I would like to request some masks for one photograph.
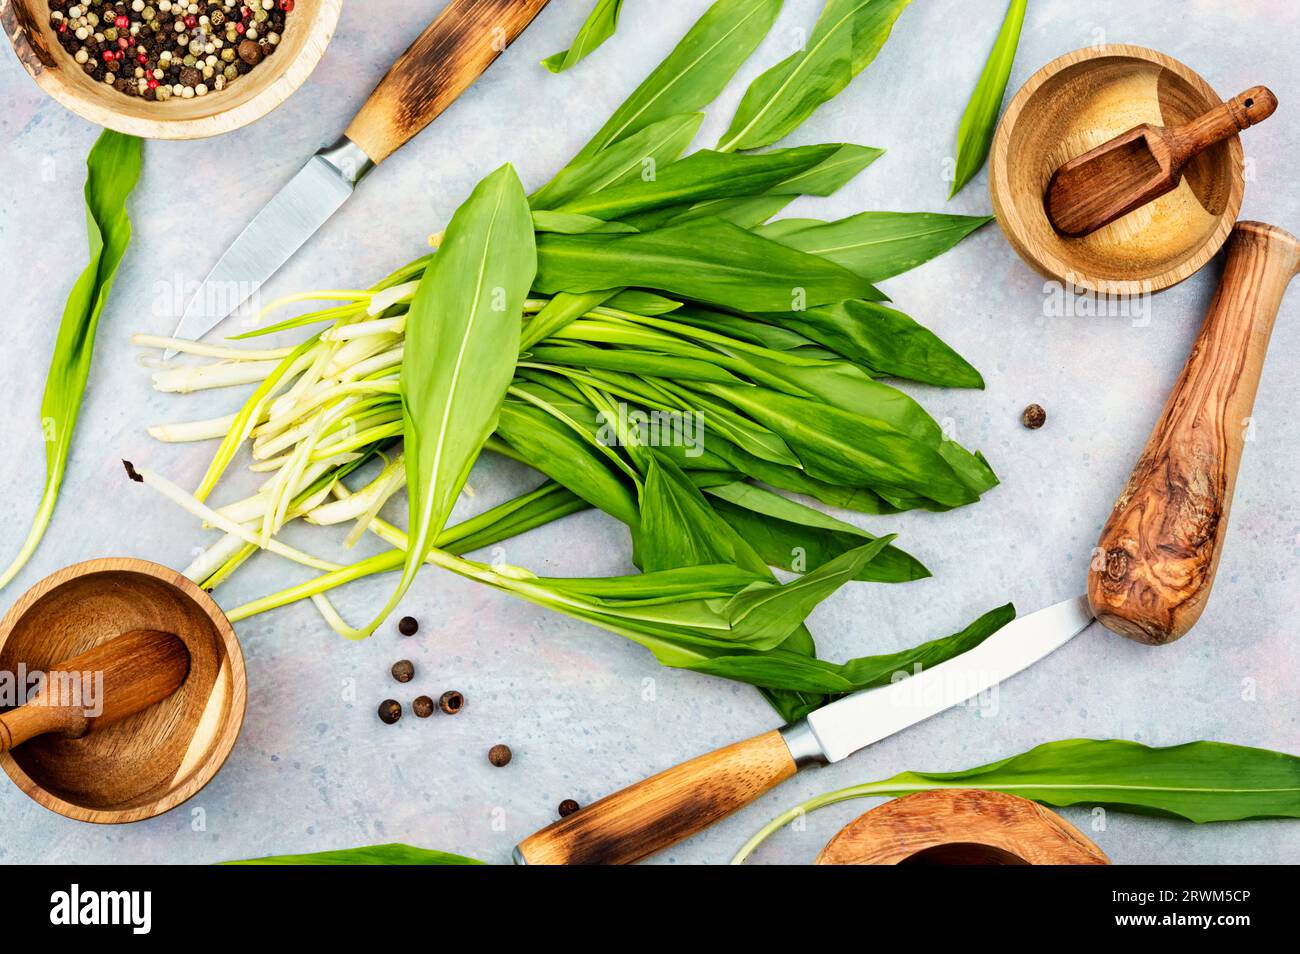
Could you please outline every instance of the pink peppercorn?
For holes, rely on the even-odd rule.
[[[128,29],[130,25],[130,21],[128,17],[124,15],[119,15],[114,22],[116,27],[120,30]]]
[[[159,86],[159,82],[157,79],[150,77],[147,81],[147,87],[151,89],[157,88]]]
[[[194,14],[185,15],[184,22],[187,28],[192,29],[197,28],[198,22],[197,18]]]
[[[235,27],[237,33],[243,35],[246,31],[246,26],[242,23],[237,23]]]

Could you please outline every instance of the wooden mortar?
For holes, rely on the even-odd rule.
[[[45,807],[71,818],[98,823],[132,822],[163,813],[194,795],[216,774],[231,751],[242,724],[246,697],[246,678],[242,653],[233,629],[211,597],[191,581],[167,567],[136,559],[107,557],[67,567],[39,582],[18,600],[0,623],[0,672],[16,673],[21,663],[28,672],[59,670],[59,664],[132,630],[153,630],[176,635],[189,653],[189,671],[179,689],[157,703],[77,739],[53,734],[40,736],[0,756],[0,765],[23,792]]]

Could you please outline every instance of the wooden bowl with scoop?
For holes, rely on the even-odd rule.
[[[194,583],[167,567],[136,559],[108,558],[78,564],[53,573],[22,596],[0,623],[0,675],[23,695],[3,700],[27,703],[0,714],[0,765],[19,788],[44,807],[77,820],[104,823],[134,822],[166,812],[198,792],[218,771],[234,746],[245,712],[246,678],[242,653],[234,631],[214,601]]]
[[[1084,236],[1061,235],[1049,219],[1045,198],[1054,174],[1063,166],[1142,124],[1173,130],[1215,113],[1225,103],[1204,79],[1177,60],[1145,47],[1112,44],[1080,49],[1058,58],[1035,73],[1012,99],[997,129],[988,164],[992,205],[1005,236],[1023,260],[1043,276],[1092,292],[1122,296],[1154,293],[1188,278],[1208,262],[1224,244],[1237,218],[1244,196],[1244,167],[1241,141],[1229,133],[1185,160],[1177,186]],[[1258,121],[1260,110],[1252,104],[1250,122]]]

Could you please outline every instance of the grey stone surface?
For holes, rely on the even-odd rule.
[[[50,813],[0,784],[0,861],[197,862],[400,840],[504,862],[516,840],[553,819],[562,798],[585,802],[681,760],[775,726],[776,716],[749,687],[659,668],[640,647],[446,574],[425,572],[400,608],[423,623],[416,639],[399,638],[393,621],[366,643],[344,643],[304,603],[239,624],[250,680],[244,732],[222,773],[190,803],[151,821],[120,827],[87,826]],[[885,284],[897,305],[941,333],[987,376],[983,393],[907,387],[968,446],[984,450],[1004,482],[982,502],[954,513],[852,519],[877,531],[895,531],[936,577],[903,587],[855,584],[817,609],[810,623],[830,659],[895,649],[950,631],[1008,599],[1027,612],[1081,591],[1095,537],[1184,359],[1217,279],[1214,266],[1152,301],[1151,321],[1044,317],[1045,289],[991,225],[939,260]],[[1165,649],[1146,648],[1093,629],[1001,689],[995,711],[955,709],[831,768],[806,773],[710,831],[655,858],[660,863],[721,863],[768,817],[811,794],[911,769],[959,769],[1012,754],[1047,740],[1091,735],[1166,744],[1205,738],[1300,751],[1297,709],[1300,527],[1297,498],[1300,290],[1283,305],[1265,372],[1216,591],[1195,634]],[[180,283],[195,283],[244,224],[313,151],[340,131],[393,59],[425,24],[427,4],[369,0],[348,4],[335,40],[307,85],[260,123],[213,141],[147,143],[143,179],[131,204],[136,233],[101,328],[94,370],[60,506],[40,553],[4,595],[6,604],[54,568],[93,556],[125,553],[183,567],[206,537],[187,516],[122,478],[119,458],[145,461],[186,485],[197,481],[212,445],[157,445],[143,432],[146,424],[208,417],[234,408],[238,394],[157,395],[127,338],[132,331],[170,332]],[[377,170],[354,198],[275,278],[267,293],[363,286],[419,253],[477,179],[507,159],[535,187],[575,151],[705,7],[706,2],[628,3],[619,35],[576,70],[554,78],[535,64],[570,40],[589,4],[554,2],[510,52],[430,129]],[[0,291],[6,335],[0,357],[4,557],[24,533],[42,481],[39,391],[63,300],[84,259],[82,161],[97,131],[43,95],[7,51],[0,58]],[[803,202],[788,213],[834,217],[863,209],[989,211],[983,174],[949,204],[944,174],[959,118],[1005,8],[1003,0],[913,4],[873,66],[794,135],[792,142],[851,141],[888,148],[882,159],[833,199]],[[1294,118],[1300,83],[1294,55],[1300,11],[1293,3],[1039,1],[1031,5],[1010,89],[1056,55],[1099,40],[1152,45],[1192,65],[1224,96],[1266,82],[1283,103],[1276,117],[1244,139],[1252,171],[1242,215],[1300,229]],[[1088,811],[1066,811],[1118,862],[1286,862],[1300,858],[1300,824],[1279,822],[1202,826],[1111,813],[1101,831]],[[507,543],[504,558],[546,574],[628,571],[627,534],[606,517],[587,513]],[[817,14],[815,0],[790,0],[769,39],[715,106],[696,144],[715,142],[749,78],[787,53]],[[757,860],[805,864],[841,825],[873,803],[843,803],[772,839]],[[263,554],[218,594],[228,608],[304,577],[296,568]],[[497,501],[536,482],[522,468],[491,460],[475,472],[469,509]],[[456,687],[470,700],[459,717],[411,718],[409,699]],[[352,587],[336,602],[358,621],[385,599],[393,580],[382,577]],[[409,707],[397,726],[380,724],[374,707],[391,695]],[[1042,431],[1023,430],[1018,413],[1031,400],[1048,409]],[[415,660],[416,680],[398,687],[387,671],[398,657]],[[485,752],[498,741],[515,750],[508,768],[490,767]],[[249,481],[242,473],[217,499],[230,499]],[[330,536],[296,527],[291,542]]]

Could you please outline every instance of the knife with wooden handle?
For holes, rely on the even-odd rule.
[[[1203,612],[1217,569],[1239,466],[1270,335],[1287,286],[1300,268],[1300,240],[1277,226],[1239,221],[1228,241],[1224,274],[1193,349],[1135,468],[1102,533],[1089,575],[1088,595],[1093,612],[1108,629],[1141,642],[1164,645],[1186,634]]]
[[[681,841],[756,799],[804,767],[838,762],[856,751],[975,696],[1040,660],[1085,629],[1093,619],[1084,597],[1074,597],[1012,621],[965,653],[889,685],[855,692],[816,710],[801,720],[688,761],[599,800],[533,834],[515,847],[514,860],[520,864],[623,864],[633,862]]]
[[[173,337],[197,339],[203,337],[258,289],[350,196],[358,182],[372,169],[427,126],[464,92],[533,20],[549,0],[451,0],[380,81],[339,140],[316,154],[251,221],[213,268],[187,306]]]

